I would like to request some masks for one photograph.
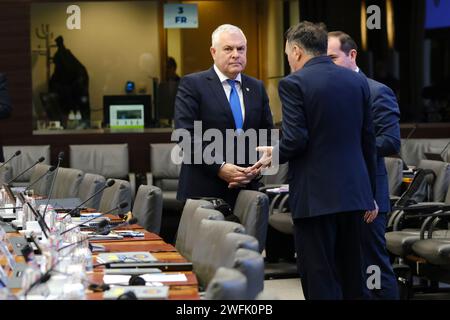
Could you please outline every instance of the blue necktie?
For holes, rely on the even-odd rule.
[[[229,100],[234,119],[235,121],[236,129],[242,129],[243,127],[243,120],[240,101],[239,96],[235,87],[235,80],[228,79],[227,81],[231,87],[230,99]]]

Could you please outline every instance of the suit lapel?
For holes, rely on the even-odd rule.
[[[233,124],[233,128],[235,129],[235,124],[234,119],[230,105],[224,91],[223,86],[213,68],[210,68],[207,77],[208,83],[210,87],[217,99],[217,107],[222,108],[227,116],[228,121]]]
[[[246,76],[242,74],[241,73],[242,86],[243,102],[244,100],[245,115],[243,127],[244,131],[248,128],[250,119],[251,119],[251,111],[253,110],[253,106],[252,104],[255,100],[254,96],[256,88],[249,86],[249,81],[247,81]]]

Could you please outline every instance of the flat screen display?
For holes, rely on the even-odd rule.
[[[137,104],[135,105],[110,105],[109,112],[110,110],[110,128],[115,129],[135,129],[144,128],[144,104]]]

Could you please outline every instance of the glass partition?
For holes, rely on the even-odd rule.
[[[105,2],[73,2],[31,3],[31,44],[34,133],[73,132],[84,130],[91,132],[105,129],[112,130],[142,131],[146,128],[159,127],[158,114],[154,107],[156,89],[161,78],[160,61],[160,42],[158,28],[158,1],[117,1]]]

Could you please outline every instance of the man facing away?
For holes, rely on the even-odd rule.
[[[224,146],[215,150],[215,163],[208,163],[203,157],[204,152],[210,142],[202,139],[200,149],[192,148],[191,161],[195,161],[194,152],[200,153],[201,163],[189,163],[183,162],[181,169],[177,197],[178,201],[194,197],[216,197],[224,199],[233,208],[240,188],[246,188],[255,189],[258,185],[255,180],[256,172],[245,172],[245,167],[250,166],[247,147],[243,149],[243,154],[239,154],[238,146],[225,143],[226,130],[231,129],[235,132],[246,132],[250,129],[272,129],[273,123],[268,98],[262,82],[242,73],[246,65],[247,40],[242,30],[235,26],[227,24],[218,27],[212,34],[212,45],[210,49],[214,64],[211,68],[205,71],[191,74],[183,77],[180,81],[175,102],[175,129],[186,129],[194,137],[194,121],[201,121],[202,133],[209,129],[216,129],[224,140]],[[230,157],[230,151],[234,151],[234,157]],[[237,161],[239,157],[246,160],[241,162]]]
[[[289,198],[294,224],[294,235],[302,287],[306,299],[362,299],[365,283],[362,252],[360,246],[362,226],[364,222],[370,223],[377,215],[374,199],[376,159],[375,139],[370,109],[370,97],[367,81],[354,72],[335,65],[327,55],[327,32],[324,25],[303,21],[287,30],[285,51],[292,73],[279,82],[279,93],[282,104],[282,136],[277,146],[258,148],[266,153],[253,167],[252,171],[269,165],[272,153],[278,153],[280,163],[289,161]]]
[[[395,275],[392,268],[386,246],[385,234],[387,219],[387,214],[390,210],[389,189],[388,180],[384,157],[400,153],[400,129],[399,125],[400,113],[395,95],[391,89],[383,84],[364,76],[356,64],[357,46],[354,40],[346,33],[338,31],[328,33],[328,56],[338,65],[359,73],[363,77],[367,79],[370,91],[373,117],[376,139],[377,161],[376,188],[376,201],[379,207],[379,214],[372,224],[363,224],[362,244],[366,268],[377,265],[381,273],[380,288],[373,287],[370,291],[366,285],[366,297],[376,299],[398,299],[398,289]]]

